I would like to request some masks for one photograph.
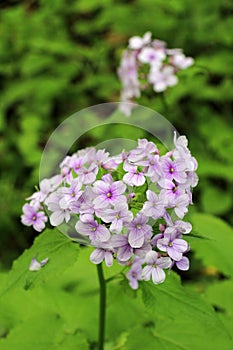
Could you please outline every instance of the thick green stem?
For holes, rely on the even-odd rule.
[[[103,272],[102,263],[97,265],[98,276],[100,288],[100,295],[99,314],[99,335],[98,350],[104,350],[104,346],[105,328],[105,324],[106,304],[106,281],[105,281]]]

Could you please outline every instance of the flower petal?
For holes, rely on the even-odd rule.
[[[104,257],[104,250],[102,249],[96,248],[98,249],[96,249],[91,253],[90,257],[90,261],[95,264],[99,264],[103,261]]]
[[[157,268],[152,268],[152,280],[154,284],[159,284],[163,282],[164,282],[164,281],[166,277],[165,272],[159,267],[155,267]]]
[[[143,232],[139,233],[132,231],[129,233],[128,240],[130,245],[134,248],[138,248],[142,247],[143,244],[145,239]]]
[[[150,280],[150,279],[152,272],[153,267],[148,265],[144,267],[142,271],[142,279],[146,281]]]
[[[108,267],[112,266],[113,262],[113,255],[110,251],[106,251],[105,254],[105,262],[107,267]]]
[[[187,257],[182,257],[182,259],[181,260],[176,262],[176,266],[179,267],[177,268],[183,271],[187,271],[188,270],[190,265],[189,260]]]

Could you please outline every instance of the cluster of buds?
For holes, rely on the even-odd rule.
[[[134,102],[135,98],[139,98],[142,92],[151,85],[153,86],[153,90],[157,93],[163,92],[169,87],[176,85],[178,82],[178,78],[176,74],[179,70],[185,69],[193,64],[194,60],[190,57],[186,57],[183,53],[181,49],[167,49],[165,41],[155,40],[151,40],[151,33],[147,32],[142,38],[137,36],[132,37],[129,41],[128,48],[123,53],[118,73],[120,79],[123,87],[121,94],[121,111],[125,114],[129,116],[133,105],[131,105],[124,102]]]
[[[187,270],[189,266],[189,260],[184,254],[190,250],[189,245],[183,237],[193,229],[190,223],[183,221],[184,216],[188,211],[188,207],[192,202],[192,188],[197,185],[198,179],[196,173],[197,163],[187,146],[187,140],[185,136],[178,137],[174,134],[174,149],[162,155],[154,143],[145,139],[139,139],[136,149],[113,156],[104,150],[97,150],[93,148],[87,148],[65,158],[60,165],[60,173],[49,179],[41,180],[38,191],[28,198],[28,203],[23,206],[22,223],[28,226],[33,226],[35,230],[42,231],[45,227],[48,220],[52,226],[58,226],[64,223],[74,222],[73,229],[81,237],[85,238],[94,249],[90,256],[90,260],[95,264],[99,264],[103,261],[110,267],[113,263],[114,259],[121,265],[128,267],[126,275],[133,290],[138,288],[138,281],[151,279],[155,284],[162,283],[166,275],[163,269],[171,269],[174,265],[181,270]]]

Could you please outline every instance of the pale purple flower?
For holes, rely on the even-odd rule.
[[[49,211],[53,212],[52,213],[49,217],[50,218],[50,222],[52,226],[58,226],[65,220],[66,224],[70,219],[70,209],[65,208],[64,210],[60,205],[60,202],[61,198],[58,194],[57,192],[54,192],[49,195],[49,197],[45,200],[45,204],[47,205]]]
[[[197,175],[194,171],[187,171],[187,179],[185,184],[187,188],[190,187],[188,188],[193,188],[197,186],[199,179]]]
[[[163,179],[158,181],[159,186],[162,188],[161,193],[160,191],[161,196],[164,196],[168,201],[168,206],[170,207],[174,207],[176,202],[181,195],[185,194],[185,187],[181,185],[176,184],[172,181],[167,179]]]
[[[129,100],[133,97],[139,97],[140,95],[139,83],[138,78],[137,66],[135,54],[133,52],[125,51],[122,56],[122,58],[120,66],[118,70],[118,74],[120,78],[123,85],[123,89],[122,93],[121,100],[127,102],[127,100]]]
[[[158,284],[163,283],[166,277],[165,273],[163,269],[168,268],[171,266],[172,262],[170,258],[168,257],[159,257],[158,253],[154,251],[149,251],[151,252],[148,252],[145,258],[145,261],[147,265],[143,268],[142,273],[142,279],[148,281],[151,277],[153,282],[153,283]]]
[[[178,239],[176,234],[168,234],[165,230],[164,238],[158,240],[157,243],[157,247],[162,251],[167,252],[167,253],[173,260],[178,261],[182,259],[183,255],[183,253],[187,251],[189,247],[187,242],[184,240],[179,238]]]
[[[111,243],[114,249],[117,253],[117,257],[119,261],[124,262],[128,261],[132,256],[133,252],[133,249],[129,243],[128,238],[128,234],[116,234],[111,237]]]
[[[122,78],[123,82],[126,86],[129,85],[138,85],[137,74],[136,58],[134,54],[131,52],[126,52],[128,51],[124,52],[122,58],[121,65],[118,71],[119,76]]]
[[[96,178],[98,171],[98,166],[94,163],[87,168],[86,166],[85,166],[80,169],[79,174],[79,178],[80,182],[85,185],[90,184],[92,184],[96,179]]]
[[[178,83],[178,79],[172,66],[164,66],[162,69],[158,70],[158,67],[154,66],[153,65],[149,75],[149,81],[153,84],[153,88],[155,92],[162,92],[166,90],[167,88],[175,85]]]
[[[32,226],[40,232],[45,226],[47,219],[42,209],[42,203],[47,206],[51,224],[57,226],[72,219],[76,221],[75,227],[78,233],[88,237],[87,241],[94,249],[90,256],[90,260],[95,264],[99,264],[104,260],[107,266],[111,266],[115,257],[120,265],[132,267],[127,274],[130,286],[134,289],[138,289],[138,281],[152,279],[154,283],[162,283],[165,278],[164,269],[174,266],[182,270],[188,270],[190,261],[183,254],[189,251],[190,247],[183,238],[183,234],[189,233],[192,228],[191,224],[181,220],[192,202],[192,188],[198,181],[195,171],[197,167],[197,161],[192,156],[187,146],[187,138],[178,136],[174,134],[175,149],[171,150],[161,157],[155,144],[145,139],[139,139],[136,147],[128,152],[124,151],[113,157],[103,150],[97,150],[93,147],[81,150],[71,156],[67,156],[61,164],[61,173],[53,178],[41,180],[40,191],[30,196],[31,202],[23,207],[22,221],[25,225]],[[45,259],[40,262],[33,258],[30,267],[31,272],[39,270],[49,259]],[[136,62],[140,64],[137,57],[142,50],[131,52]],[[158,228],[153,220],[163,219]],[[149,188],[146,192],[144,187]],[[170,56],[177,54],[173,52]],[[160,48],[166,50],[164,46]]]
[[[102,167],[102,164],[109,160],[109,152],[106,152],[105,149],[98,149],[100,150],[96,151],[95,156],[95,161],[98,165]]]
[[[165,58],[166,57],[165,53],[163,49],[155,49],[151,47],[144,47],[138,55],[138,60],[143,63],[148,63],[151,65],[156,65],[161,66],[162,63],[161,63]]]
[[[133,218],[133,214],[128,208],[128,204],[124,202],[115,204],[114,209],[106,209],[101,212],[101,218],[104,222],[109,223],[111,222],[110,229],[110,231],[116,233],[120,233],[122,230],[123,226],[125,223],[129,223]]]
[[[110,237],[110,233],[108,229],[107,229],[105,225],[100,224],[95,220],[94,219],[93,215],[86,214],[82,216],[82,221],[80,220],[76,223],[75,228],[77,232],[83,235],[85,235],[89,237],[91,241],[95,241],[98,240],[102,242],[103,242],[107,241]]]
[[[78,157],[77,154],[72,155],[69,159],[69,160],[68,164],[70,168],[74,170],[75,173],[79,174],[84,165],[86,161],[86,157]]]
[[[154,153],[158,154],[159,151],[154,143],[149,141],[145,139],[139,139],[138,142],[138,146],[134,149],[130,151],[126,157],[127,161],[128,161],[129,165],[134,165],[134,164],[131,163],[136,163],[135,165],[143,165],[143,158],[148,157],[153,153],[156,154]],[[146,164],[147,166],[147,162],[145,162]]]
[[[82,185],[82,183],[78,180],[80,179],[76,179],[72,181],[69,187],[60,187],[57,191],[59,197],[61,197],[59,204],[62,209],[65,209],[70,208],[71,203],[73,202],[77,202],[77,201],[80,197],[82,193],[81,189]]]
[[[131,165],[129,165],[126,161],[124,164],[124,170],[128,172],[123,176],[123,181],[127,184],[131,186],[142,186],[145,182],[146,180],[143,172],[139,170],[137,166]]]
[[[181,220],[178,220],[173,223],[169,215],[166,215],[165,218],[167,225],[166,229],[166,233],[175,234],[181,233],[182,234],[186,234],[190,233],[192,229],[192,225],[188,222],[185,222]]]
[[[190,202],[189,196],[187,194],[183,194],[179,196],[178,196],[175,201],[174,210],[177,216],[182,219],[184,216],[188,211],[188,206]]]
[[[36,258],[32,258],[29,268],[30,271],[37,271],[41,269],[41,267],[43,267],[48,262],[49,258],[46,258],[39,262]]]
[[[179,48],[174,48],[172,49],[166,49],[166,54],[167,52],[168,56],[172,56],[170,58],[175,55],[182,53],[182,50]]]
[[[133,163],[137,162],[143,159],[146,155],[146,150],[143,148],[138,147],[134,149],[129,152],[126,158],[127,160],[127,164],[132,165],[133,165]]]
[[[79,158],[83,158],[84,159],[84,163],[89,165],[94,162],[96,153],[96,151],[95,147],[87,147],[87,148],[79,150],[77,153],[77,155]]]
[[[84,214],[94,214],[95,210],[94,209],[94,205],[93,201],[96,196],[96,195],[94,192],[92,187],[86,186],[84,191],[79,199],[78,204],[79,202],[79,213],[83,215]]]
[[[163,156],[165,157],[161,157],[160,161],[161,167],[162,168],[165,179],[174,180],[179,183],[185,183],[187,178],[187,174],[185,173],[186,167],[185,163],[182,159],[178,159],[173,161],[169,158],[171,157]]]
[[[174,261],[174,262],[178,269],[182,270],[183,271],[187,271],[189,269],[190,265],[189,259],[186,257],[184,256],[180,259],[182,260],[176,261]]]
[[[134,253],[136,256],[141,258],[145,256],[147,252],[151,250],[151,246],[149,242],[150,241],[145,241],[141,247],[139,248],[134,248],[130,245],[129,240],[129,234],[116,234],[111,237],[111,243],[113,247],[117,254],[118,263],[119,262],[123,263],[127,261],[131,258]]]
[[[129,39],[129,48],[135,50],[141,49],[143,46],[149,44],[151,40],[151,32],[147,32],[142,36],[144,37],[134,36]]]
[[[180,69],[185,69],[189,67],[194,64],[194,59],[191,57],[187,57],[182,53],[178,53],[174,55],[173,55],[171,59],[171,64],[175,66]]]
[[[29,204],[25,204],[23,207],[23,215],[21,215],[21,220],[24,225],[29,226],[33,226],[33,227],[36,231],[41,232],[45,227],[45,223],[46,223],[48,219],[44,212],[43,211],[39,211]]]
[[[142,259],[137,259],[139,260],[134,261],[131,268],[126,274],[127,279],[129,280],[129,284],[131,288],[135,290],[138,289],[138,281],[139,281],[143,278],[141,277],[142,271],[142,262],[141,264]]]
[[[179,136],[178,139],[176,133],[174,133],[174,140],[175,148],[173,151],[173,155],[174,159],[182,159],[182,160],[185,164],[187,172],[188,171],[194,172],[197,168],[197,162],[195,158],[191,155],[190,151],[187,146],[188,145],[188,141],[186,137],[187,136]]]
[[[167,204],[166,198],[160,195],[159,196],[154,192],[150,190],[147,190],[146,194],[147,196],[147,201],[144,203],[142,211],[145,216],[151,217],[155,220],[164,216],[166,208],[165,207]]]
[[[180,148],[185,150],[185,154],[186,153],[190,154],[190,152],[187,147],[188,145],[188,141],[186,136],[185,135],[179,136],[177,138],[177,134],[178,133],[174,132],[174,139],[173,139],[175,147],[177,148],[175,149],[179,149]]]
[[[136,216],[132,221],[132,222],[126,225],[129,235],[129,244],[134,248],[141,248],[145,240],[150,238],[152,234],[152,227],[149,225],[147,225],[148,219],[145,215],[140,212],[136,215]]]
[[[106,242],[94,241],[92,241],[92,245],[97,248],[91,253],[90,257],[90,261],[95,264],[99,264],[104,260],[105,260],[106,266],[110,267],[113,263],[113,249],[110,243]]]
[[[116,181],[115,183],[111,177],[111,181],[107,181],[99,180],[95,182],[93,186],[94,186],[93,189],[96,195],[96,197],[94,201],[95,208],[104,208],[108,207],[117,203],[122,203],[126,202],[126,198],[123,194],[126,189],[126,185],[121,181]]]
[[[137,105],[126,98],[121,94],[121,101],[119,105],[119,109],[125,116],[129,117],[131,115],[132,109]]]
[[[157,244],[158,240],[163,238],[164,236],[164,235],[162,232],[157,234],[151,239],[151,243],[150,241],[152,247],[157,247]]]
[[[149,154],[146,159],[137,163],[137,165],[146,167],[145,175],[149,177],[150,178],[152,182],[157,182],[161,176],[162,173],[159,156],[158,154]]]
[[[49,179],[44,179],[40,182],[39,187],[39,191],[36,192],[31,196],[26,199],[30,200],[30,204],[35,207],[36,206],[40,206],[40,203],[44,201],[48,195],[50,193],[57,189],[57,187],[61,184],[62,180],[62,176],[60,175],[56,175]]]
[[[158,49],[165,49],[166,47],[166,42],[162,41],[163,40],[154,39],[151,44],[153,48]],[[167,53],[167,50],[166,51]]]
[[[117,169],[119,164],[120,164],[122,160],[121,161],[120,156],[116,157],[114,157],[108,158],[105,162],[104,161],[101,165],[102,168],[109,171],[115,170]]]
[[[146,90],[149,85],[152,85],[155,92],[163,92],[169,87],[178,84],[178,79],[176,73],[180,70],[188,67],[193,64],[193,59],[184,55],[181,49],[167,49],[165,42],[158,40],[151,40],[151,32],[147,32],[143,37],[135,36],[130,38],[128,48],[123,53],[119,69],[118,70],[118,74],[123,86],[121,93],[121,98],[120,109],[125,115],[130,116],[135,98],[140,97],[142,91]],[[148,76],[144,73],[144,66],[149,64],[150,68]],[[130,102],[132,103],[127,105],[126,102]]]

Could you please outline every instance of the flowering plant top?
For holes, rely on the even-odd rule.
[[[133,102],[135,98],[140,97],[141,93],[151,85],[156,93],[164,92],[169,87],[176,85],[178,82],[177,72],[187,68],[192,65],[194,61],[193,58],[185,56],[181,49],[168,49],[165,42],[157,39],[152,40],[150,32],[146,32],[142,38],[137,36],[132,37],[129,41],[128,48],[123,53],[119,69],[118,70],[118,74],[122,84],[121,100],[122,102],[121,109],[126,115],[130,115],[131,112],[130,105],[124,104],[124,102]]]
[[[182,270],[187,270],[189,266],[189,260],[184,254],[189,251],[189,246],[183,236],[192,230],[191,224],[182,220],[188,211],[188,207],[192,202],[192,188],[196,186],[198,181],[196,173],[197,163],[187,147],[187,140],[184,135],[177,138],[175,133],[174,140],[175,148],[162,156],[155,144],[145,139],[139,139],[136,148],[112,157],[104,150],[97,150],[93,148],[87,148],[65,158],[60,165],[60,174],[41,181],[39,190],[28,198],[29,202],[23,206],[22,223],[40,232],[44,229],[49,217],[52,226],[58,226],[63,223],[71,223],[71,219],[75,221],[74,229],[80,237],[85,237],[90,245],[95,248],[89,258],[95,265],[104,261],[108,267],[113,264],[115,258],[120,265],[130,267],[126,274],[132,289],[138,289],[138,280],[147,280],[152,279],[155,284],[162,283],[165,279],[164,269],[170,269],[175,265]]]

